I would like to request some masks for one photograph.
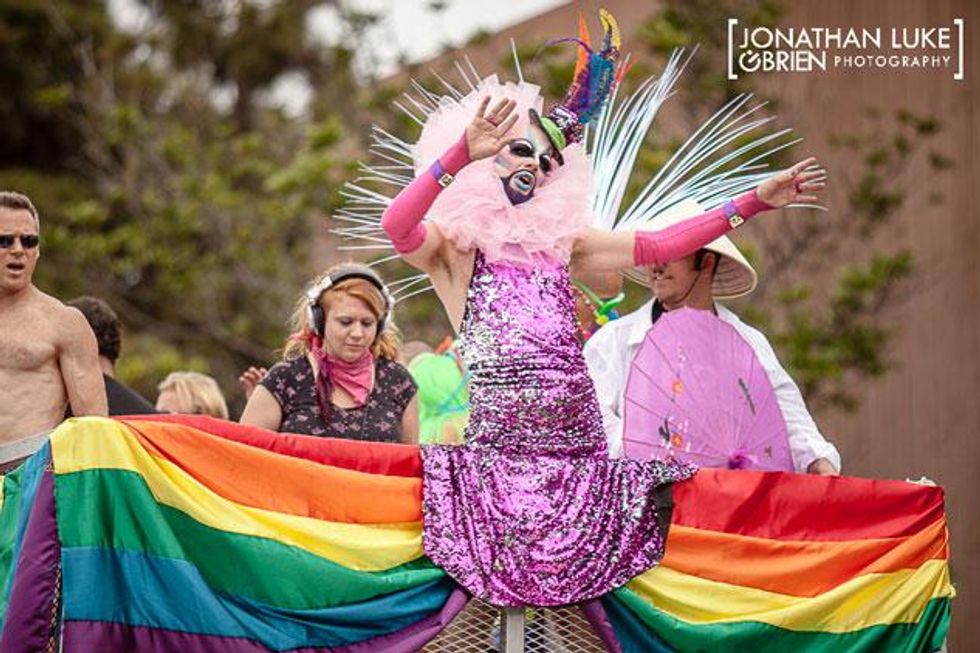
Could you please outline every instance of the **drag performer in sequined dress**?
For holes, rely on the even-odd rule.
[[[610,232],[590,227],[591,170],[581,140],[583,125],[598,114],[606,96],[618,81],[619,33],[610,15],[602,13],[606,36],[600,51],[586,47],[569,94],[543,117],[538,86],[499,82],[495,76],[482,79],[468,95],[435,100],[418,141],[411,149],[417,174],[386,210],[381,225],[404,260],[427,274],[460,337],[460,350],[471,377],[471,416],[463,446],[431,445],[424,447],[424,543],[426,554],[473,594],[495,605],[560,605],[582,601],[611,591],[661,560],[671,508],[670,485],[688,478],[694,470],[681,464],[608,459],[597,400],[577,340],[569,267],[573,259],[578,269],[609,271],[659,263],[685,256],[763,210],[816,199],[808,193],[823,187],[822,174],[809,159],[771,177],[716,209],[661,232]]]

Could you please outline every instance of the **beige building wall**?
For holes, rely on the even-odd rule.
[[[945,127],[932,145],[951,156],[956,166],[951,174],[935,175],[923,164],[912,177],[946,197],[944,205],[918,213],[905,212],[883,237],[889,249],[911,249],[916,271],[901,310],[889,318],[896,334],[889,352],[896,365],[886,376],[863,386],[861,407],[853,414],[824,414],[816,416],[824,431],[839,444],[847,474],[892,479],[930,477],[946,488],[952,552],[952,575],[960,596],[954,601],[950,651],[974,651],[980,638],[980,448],[980,257],[980,215],[978,211],[980,175],[980,70],[977,45],[980,34],[980,3],[963,1],[848,2],[840,0],[789,3],[785,25],[876,26],[950,25],[956,16],[966,19],[966,80],[956,83],[946,71],[880,71],[859,73],[829,70],[818,77],[805,74],[775,76],[765,84],[766,93],[781,100],[780,110],[807,139],[807,146],[824,159],[832,175],[858,170],[854,162],[840,159],[844,154],[827,146],[827,133],[853,124],[863,107],[900,108],[937,117]],[[844,198],[830,194],[830,209]]]

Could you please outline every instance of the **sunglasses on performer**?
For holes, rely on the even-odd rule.
[[[39,235],[35,234],[18,235],[6,234],[0,235],[0,249],[11,249],[14,245],[15,241],[18,240],[24,249],[32,249],[38,247],[40,240]]]

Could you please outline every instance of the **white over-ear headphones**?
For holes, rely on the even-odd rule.
[[[366,265],[352,263],[343,266],[332,272],[308,289],[306,293],[307,303],[307,312],[310,325],[315,334],[322,339],[325,332],[325,314],[319,302],[320,298],[325,291],[345,280],[354,278],[366,280],[378,289],[384,300],[385,304],[383,313],[377,324],[377,335],[381,334],[389,320],[394,301],[382,279],[375,271]]]

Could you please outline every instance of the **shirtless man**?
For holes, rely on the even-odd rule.
[[[10,464],[32,454],[44,441],[33,436],[50,430],[61,422],[69,401],[74,415],[107,415],[107,403],[98,360],[98,350],[95,336],[81,312],[42,292],[33,285],[32,278],[39,255],[39,218],[36,210],[27,196],[12,192],[0,192],[0,469],[10,469]]]

